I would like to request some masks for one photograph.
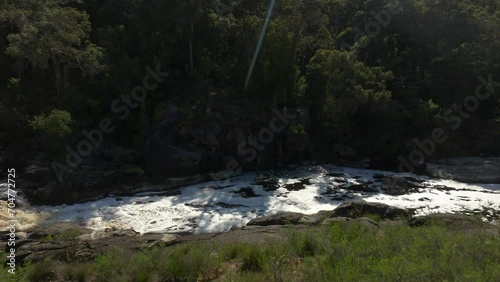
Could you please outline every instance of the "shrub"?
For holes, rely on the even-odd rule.
[[[91,281],[92,279],[95,275],[95,270],[92,266],[92,264],[87,262],[82,262],[84,263],[75,263],[67,265],[64,270],[64,280],[67,281],[76,281],[80,282]]]
[[[105,282],[110,281],[124,281],[125,273],[133,262],[131,259],[131,254],[130,252],[118,249],[114,249],[103,255],[96,258],[94,264],[95,270],[97,274],[97,281],[101,281]]]
[[[243,253],[242,262],[243,262],[242,269],[244,270],[257,271],[261,271],[263,268],[263,260],[264,254],[261,249],[255,246],[249,246],[243,249]]]
[[[72,121],[70,113],[61,110],[53,109],[48,115],[42,114],[34,117],[34,118],[30,123],[31,127],[40,134],[40,141],[47,149],[55,151],[60,149],[60,146],[66,142],[60,142],[71,133],[71,125]]]
[[[294,251],[297,256],[302,257],[313,256],[319,252],[321,248],[321,244],[318,239],[317,233],[321,231],[315,229],[313,232],[308,232],[304,234],[293,231],[288,234],[289,244]]]
[[[58,109],[54,109],[46,116],[43,114],[36,116],[30,125],[36,130],[44,134],[60,137],[68,136],[71,132],[71,122],[72,122],[70,113]]]
[[[24,269],[24,273],[26,278],[30,281],[36,282],[51,281],[55,280],[56,276],[55,267],[55,262],[50,258],[46,258],[40,262],[34,263],[28,263]]]
[[[214,253],[214,246],[210,244],[196,243],[192,244],[183,244],[174,247],[168,251],[160,267],[160,274],[163,279],[169,281],[194,281],[206,279],[206,277],[212,276],[215,271],[219,268],[221,262],[218,255],[217,257]]]

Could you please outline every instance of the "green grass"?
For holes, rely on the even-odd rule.
[[[466,232],[451,230],[439,224],[427,225],[419,227],[399,226],[386,226],[379,228],[370,228],[363,224],[352,223],[348,224],[337,223],[330,226],[316,227],[298,231],[292,227],[285,231],[284,240],[278,241],[272,240],[256,245],[245,243],[222,244],[218,243],[189,243],[166,248],[157,248],[138,252],[116,249],[88,262],[60,262],[48,258],[44,261],[23,266],[14,277],[5,270],[0,276],[0,281],[210,281],[430,281],[500,281],[500,238],[485,234],[480,228]]]

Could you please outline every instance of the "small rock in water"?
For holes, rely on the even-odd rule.
[[[311,184],[309,178],[306,178],[299,181],[300,182],[290,184],[286,184],[284,188],[288,190],[289,191],[299,191],[305,189],[305,186]]]
[[[367,184],[356,184],[349,186],[345,187],[341,187],[343,188],[350,191],[361,192],[366,192],[371,193],[378,192],[378,190],[372,187],[371,187]]]
[[[232,193],[237,194],[242,197],[245,198],[249,198],[260,197],[261,195],[256,194],[253,189],[254,188],[248,187],[244,187],[246,188],[242,188],[237,191],[232,192]]]

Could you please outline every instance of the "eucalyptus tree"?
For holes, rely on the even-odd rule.
[[[45,70],[51,68],[54,74],[55,86],[60,104],[65,89],[68,85],[69,72],[72,68],[80,70],[84,76],[91,76],[102,70],[103,49],[90,42],[89,37],[91,26],[88,14],[83,11],[79,11],[74,8],[61,6],[61,1],[49,0],[26,0],[22,1],[12,0],[4,0],[0,5],[0,21],[8,25],[12,31],[7,35],[8,45],[6,49],[6,54],[27,60],[34,68]]]

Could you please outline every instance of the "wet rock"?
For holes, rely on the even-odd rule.
[[[184,205],[189,207],[198,208],[206,208],[213,207],[213,205],[201,203],[193,202],[189,202],[191,203],[185,203]]]
[[[416,184],[404,178],[404,177],[394,175],[388,177],[382,182],[381,186],[384,191],[385,189],[385,193],[391,195],[403,195],[417,190],[419,186]]]
[[[268,192],[277,190],[279,188],[279,184],[277,180],[266,174],[258,174],[252,184],[255,185],[259,185],[263,186],[264,191]]]
[[[307,179],[303,179],[298,182],[290,184],[287,184],[283,187],[289,191],[299,191],[305,189],[305,186],[311,184],[309,178],[305,178]]]
[[[438,161],[434,163],[428,163],[426,167],[426,174],[432,177],[450,179],[467,183],[500,183],[500,158],[482,158],[472,157],[470,158],[457,158]]]
[[[378,190],[368,184],[353,184],[355,185],[345,186],[344,189],[351,191],[358,192],[362,192],[373,193],[378,192]]]
[[[58,222],[48,226],[40,227],[35,230],[28,233],[28,238],[32,240],[36,240],[41,239],[48,237],[65,236],[79,236],[83,234],[89,234],[90,230],[87,229],[75,224],[67,222]]]
[[[344,178],[345,176],[345,174],[343,173],[331,172],[326,174],[328,175],[326,176],[335,177],[339,177]]]
[[[408,210],[391,206],[389,206],[386,210],[383,216],[384,219],[396,220],[397,219],[404,219],[408,218],[411,214],[412,213]]]
[[[261,197],[261,195],[256,194],[253,189],[254,188],[249,187],[243,188],[242,188],[237,191],[231,192],[238,195],[243,198],[248,198]]]
[[[329,218],[331,212],[329,211],[321,211],[319,212],[314,214],[308,215],[303,215],[302,218],[296,223],[299,224],[314,225],[323,223],[324,220],[328,218]]]
[[[265,216],[253,219],[246,225],[256,225],[260,226],[277,225],[297,224],[300,221],[304,215],[300,213],[288,212],[282,212],[284,213],[280,213],[273,215]]]
[[[241,204],[231,204],[223,202],[219,202],[213,205],[218,206],[224,208],[234,208],[245,207],[249,207]]]
[[[331,217],[344,217],[357,218],[364,217],[368,215],[372,216],[376,216],[381,219],[391,219],[404,218],[409,216],[409,214],[406,210],[379,203],[371,203],[363,201],[353,201],[344,203],[338,207],[331,213]]]

